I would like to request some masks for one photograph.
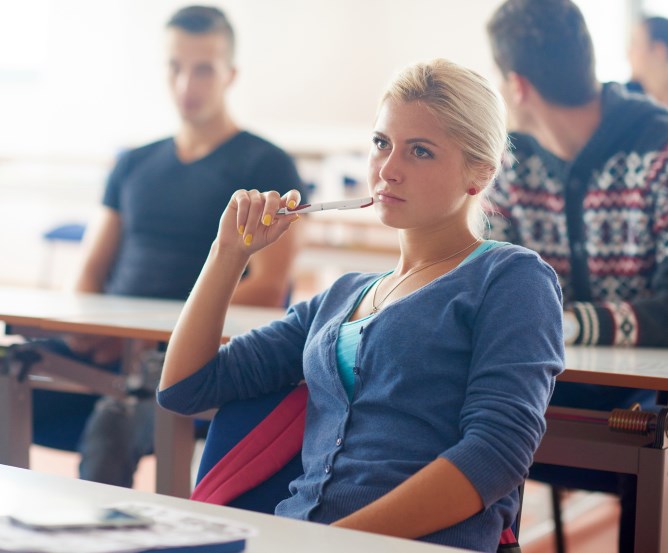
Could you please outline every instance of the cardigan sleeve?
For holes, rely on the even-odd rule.
[[[473,350],[465,397],[460,418],[461,441],[441,454],[463,472],[479,493],[486,508],[508,494],[524,480],[546,427],[544,414],[553,390],[556,376],[563,370],[564,358],[562,328],[561,291],[554,271],[534,254],[529,252],[516,254],[511,261],[498,272],[486,290],[475,319],[472,332]]]
[[[316,299],[291,306],[284,318],[235,338],[219,349],[217,355],[196,372],[179,382],[157,393],[157,401],[163,407],[181,414],[190,415],[218,407],[236,399],[246,399],[277,391],[303,379],[302,355]]]

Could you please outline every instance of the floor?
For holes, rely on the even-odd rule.
[[[567,553],[616,553],[617,523],[619,512],[618,503],[614,498],[600,494],[589,494],[582,492],[573,492],[564,499],[563,513],[565,528]],[[540,483],[528,482],[525,489],[520,535],[520,541],[523,553],[554,553],[553,526],[548,488]],[[33,470],[76,477],[78,458],[76,454],[54,450],[37,446],[31,446],[31,465]],[[151,456],[142,459],[135,480],[135,488],[144,491],[154,491],[155,459]]]

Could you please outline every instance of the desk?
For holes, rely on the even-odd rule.
[[[566,412],[587,415],[595,412],[569,410],[549,407],[548,412],[547,432],[535,456],[535,461],[543,463],[611,471],[637,475],[637,498],[635,551],[639,553],[668,553],[668,461],[666,445],[653,446],[654,436],[631,435],[613,432],[605,426],[581,420],[556,420],[552,415]],[[591,347],[568,347],[566,351],[566,370],[558,379],[563,381],[664,391],[668,390],[668,350],[662,349]]]
[[[57,508],[63,505],[74,506],[84,504],[100,506],[121,501],[148,502],[191,511],[197,513],[227,518],[256,527],[260,533],[247,541],[246,553],[367,553],[372,552],[395,553],[456,553],[464,550],[331,527],[324,525],[288,519],[226,507],[218,506],[62,477],[38,473],[33,471],[0,465],[0,515],[5,515],[22,505],[39,505],[44,508]]]
[[[71,332],[123,338],[128,346],[124,349],[129,355],[135,342],[145,340],[167,342],[175,325],[183,305],[180,301],[124,297],[96,294],[76,294],[37,289],[0,288],[0,321],[40,332],[56,333]],[[190,495],[190,467],[192,448],[192,420],[158,409],[155,444],[157,465],[156,490],[186,497]],[[31,441],[31,384],[29,380],[19,382],[14,378],[0,374],[0,462],[22,467],[29,467],[28,450]],[[232,306],[229,311],[222,337],[222,341],[279,318],[284,314],[284,309],[270,309],[241,306]],[[180,436],[191,437],[181,443]]]

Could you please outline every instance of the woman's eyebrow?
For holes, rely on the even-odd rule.
[[[421,143],[426,143],[439,148],[439,144],[436,143],[431,140],[426,138],[417,137],[415,138],[411,138],[406,140],[407,145],[408,144]]]

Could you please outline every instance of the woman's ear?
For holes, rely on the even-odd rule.
[[[478,167],[471,171],[471,178],[468,190],[470,194],[472,188],[476,190],[476,194],[485,189],[494,177],[496,172],[496,168],[486,165]]]

